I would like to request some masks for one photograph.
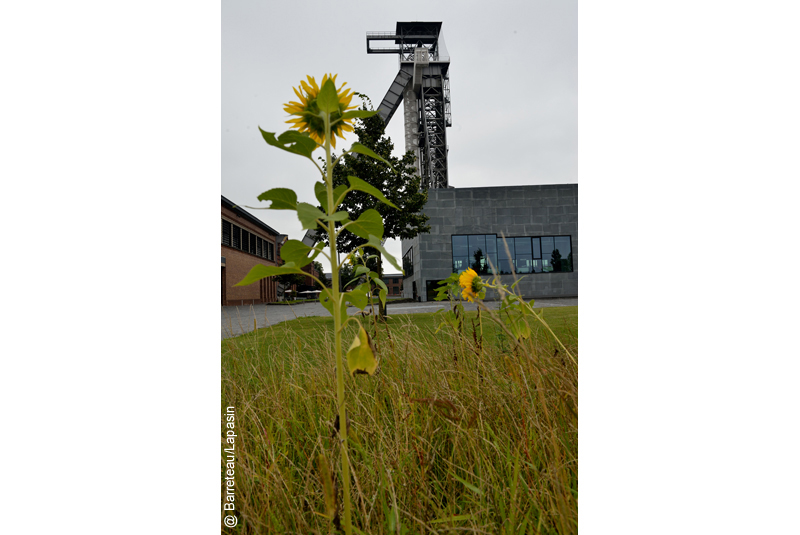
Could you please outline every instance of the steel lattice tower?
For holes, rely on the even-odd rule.
[[[397,22],[395,32],[367,32],[367,53],[399,54],[399,71],[378,109],[380,117],[388,124],[400,103],[404,102],[405,136],[406,151],[413,150],[417,158],[417,169],[422,179],[422,189],[448,187],[448,176],[446,128],[451,126],[449,83],[449,61],[441,34],[441,22]],[[371,47],[371,41],[394,41],[395,47]]]

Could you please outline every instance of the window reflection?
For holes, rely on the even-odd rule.
[[[479,274],[488,274],[488,265],[486,259],[486,237],[483,235],[469,235],[470,267]]]
[[[514,238],[515,254],[515,265],[517,273],[531,273],[532,269],[531,238],[525,237]]]
[[[468,255],[468,236],[452,236],[452,240],[453,254],[454,257],[459,256],[459,257]]]
[[[513,261],[515,256],[514,240],[512,239],[498,237],[496,241],[498,252],[498,258],[499,274],[511,274],[512,272]]]
[[[531,238],[532,244],[532,250],[533,258],[537,259],[541,259],[542,258],[541,253],[540,238]]]
[[[552,254],[554,267],[554,271],[572,271],[572,265],[571,242],[570,237],[554,237],[554,250]]]
[[[452,235],[452,248],[453,272],[460,272],[470,268],[482,275],[491,275],[493,265],[500,275],[514,272],[523,274],[572,271],[571,236],[513,237],[504,239],[493,235]]]

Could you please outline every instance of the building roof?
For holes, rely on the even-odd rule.
[[[278,236],[280,233],[262,221],[229,200],[223,196],[221,196],[221,203],[223,207],[231,210],[241,217],[256,225],[267,232],[274,235]]]
[[[310,247],[312,247],[316,244],[316,240],[317,232],[316,230],[308,230],[302,239],[302,243]]]

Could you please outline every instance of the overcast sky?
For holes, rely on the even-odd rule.
[[[259,135],[258,127],[277,133],[288,129],[283,104],[296,98],[291,88],[308,74],[319,80],[325,72],[338,73],[338,82],[346,81],[353,90],[368,95],[377,108],[399,69],[396,55],[366,54],[366,31],[393,31],[397,21],[441,21],[444,38],[451,59],[450,76],[453,126],[447,129],[450,186],[461,187],[567,183],[577,183],[578,105],[577,48],[577,1],[530,1],[460,2],[457,6],[411,0],[393,5],[362,1],[343,2],[323,13],[329,3],[313,0],[302,3],[302,13],[297,4],[285,2],[242,1],[222,3],[222,194],[237,204],[258,206],[257,195],[273,187],[291,187],[301,200],[314,203],[313,184],[320,177],[309,161],[268,146]],[[296,240],[304,234],[294,212],[288,211],[248,210],[269,225]],[[398,156],[405,150],[402,110],[394,115],[387,129]],[[400,257],[400,243],[388,242],[388,251]],[[345,147],[357,139],[350,133]]]

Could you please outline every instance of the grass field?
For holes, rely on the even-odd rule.
[[[484,315],[480,324],[475,312],[466,314],[464,332],[458,335],[449,327],[435,334],[438,323],[436,314],[392,315],[386,324],[366,326],[376,344],[381,371],[375,376],[346,376],[354,526],[363,533],[577,533],[577,364],[563,354],[550,335],[534,321],[532,339],[518,346]],[[286,322],[222,342],[222,412],[234,406],[236,431],[235,509],[240,521],[236,533],[330,533],[336,531],[326,513],[322,474],[327,468],[341,494],[339,452],[334,430],[336,411],[332,318],[310,317]],[[544,318],[569,351],[577,357],[577,307],[544,308]],[[343,337],[346,350],[356,330],[350,324]]]

